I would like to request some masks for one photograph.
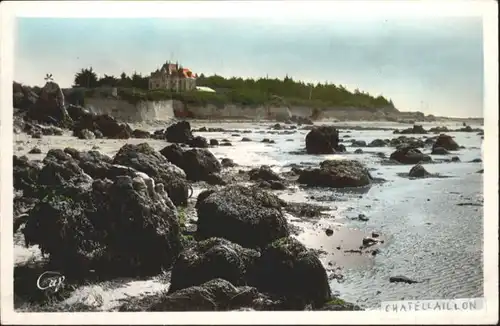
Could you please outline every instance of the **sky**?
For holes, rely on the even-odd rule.
[[[287,74],[297,80],[341,84],[352,90],[357,88],[376,96],[381,95],[391,99],[400,111],[421,111],[427,114],[458,117],[483,117],[483,56],[482,21],[480,17],[440,17],[370,18],[336,17],[332,20],[269,20],[253,17],[223,18],[16,18],[14,61],[14,80],[29,85],[43,85],[45,73],[52,73],[55,81],[63,87],[71,87],[76,71],[92,66],[96,73],[119,76],[121,72],[149,74],[168,60],[177,61],[194,72],[209,75],[216,74],[228,77],[283,77]]]

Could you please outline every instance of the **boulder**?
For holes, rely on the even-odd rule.
[[[364,151],[360,148],[357,149],[353,152],[356,154],[362,154],[363,152]]]
[[[70,277],[85,277],[92,270],[94,275],[121,276],[153,275],[170,266],[181,250],[180,231],[177,212],[168,205],[168,197],[161,184],[154,185],[151,179],[139,177],[120,176],[113,182],[109,180],[94,180],[89,187],[81,187],[76,191],[69,191],[64,187],[53,187],[51,192],[31,210],[23,232],[27,245],[38,245],[44,254],[48,254],[52,267]]]
[[[212,279],[219,278],[224,279],[237,286],[247,284],[248,280],[247,272],[251,271],[256,260],[261,254],[255,250],[244,248],[239,245],[222,238],[211,238],[197,243],[181,252],[172,269],[171,280],[169,291],[171,293],[188,287],[202,284]]]
[[[79,132],[76,136],[80,139],[84,139],[88,140],[90,139],[94,139],[96,138],[94,133],[91,131],[87,129],[84,129],[80,131]]]
[[[19,157],[13,154],[13,183],[14,189],[19,191],[23,191],[23,195],[27,196],[35,192],[37,187],[38,177],[42,167],[38,164],[33,161],[31,161],[25,156]]]
[[[250,180],[257,181],[255,180],[270,181],[282,181],[282,179],[276,172],[272,171],[270,167],[265,165],[264,165],[259,168],[255,168],[250,170],[249,173]]]
[[[209,143],[211,147],[212,146],[218,146],[219,144],[218,140],[216,139],[210,139]]]
[[[193,137],[189,142],[189,146],[195,148],[208,148],[209,146],[209,144],[206,138],[199,136],[195,136],[197,137]]]
[[[380,139],[376,139],[374,140],[368,144],[368,147],[385,147],[387,144],[384,140]]]
[[[166,129],[165,134],[165,138],[168,142],[175,143],[189,143],[194,137],[192,133],[190,123],[187,121],[181,121],[171,125]]]
[[[128,124],[120,123],[114,118],[107,114],[102,114],[96,115],[92,113],[84,113],[80,118],[73,126],[73,133],[76,137],[80,134],[82,130],[87,129],[95,133],[96,134],[99,130],[103,137],[113,139],[127,139],[131,137],[132,133],[132,129]]]
[[[434,155],[445,155],[450,153],[445,149],[446,148],[441,147],[434,147],[432,150],[431,154]]]
[[[339,132],[335,127],[331,126],[322,126],[318,127],[314,127],[306,136],[306,150],[308,154],[330,154],[335,153],[338,148],[339,142]]]
[[[35,105],[38,100],[38,96],[30,87],[22,85],[16,82],[13,82],[13,107],[21,110],[26,112],[30,108]]]
[[[64,96],[61,89],[57,83],[49,81],[43,87],[35,104],[28,108],[25,118],[28,120],[36,121],[43,123],[60,126],[61,127],[72,127],[73,121],[69,115],[65,107]]]
[[[352,140],[351,146],[354,147],[366,147],[367,145],[365,141],[359,140]]]
[[[321,262],[315,253],[309,250],[295,238],[288,237],[276,240],[267,246],[262,252],[261,256],[257,261],[253,275],[253,279],[250,285],[254,286],[261,291],[281,295],[290,300],[294,299],[300,301],[304,307],[308,304],[312,304],[315,307],[319,307],[331,299],[331,292],[326,272]]]
[[[138,129],[134,129],[132,133],[132,138],[137,138],[142,139],[151,138],[151,133],[147,131]]]
[[[372,177],[366,167],[360,162],[353,160],[326,160],[321,163],[319,168],[307,170],[302,170],[298,179],[298,182],[309,186],[322,187],[331,187],[336,188],[355,187],[366,186],[371,184]]]
[[[408,134],[425,134],[428,132],[420,125],[415,125],[411,128],[405,129],[401,131],[395,130],[395,132],[393,133]],[[397,131],[399,132],[396,132]]]
[[[416,165],[410,169],[409,173],[409,177],[416,178],[423,178],[429,175],[430,175],[421,164],[418,164]]]
[[[443,148],[447,150],[455,151],[459,149],[459,146],[450,135],[442,134],[437,137],[437,138],[433,146],[433,149],[439,147]]]
[[[417,164],[421,162],[428,162],[432,160],[430,156],[422,153],[420,150],[411,146],[405,146],[399,148],[390,155],[390,159],[398,162],[404,164]]]
[[[221,161],[222,168],[223,167],[225,168],[234,167],[238,165],[231,159],[229,158],[223,158]]]
[[[289,231],[286,219],[281,209],[283,202],[278,197],[256,187],[246,187],[239,185],[231,185],[217,191],[209,190],[202,192],[198,197],[196,207],[198,215],[197,227],[197,234],[200,238],[221,237],[249,248],[261,247],[281,237],[288,236]]]
[[[213,154],[209,151],[205,149],[192,149],[184,152],[182,162],[181,168],[185,171],[188,179],[194,181],[207,181],[209,175],[220,172],[222,168],[221,164]]]
[[[137,145],[129,144],[123,145],[113,159],[113,164],[121,165],[133,168],[137,170],[145,173],[155,180],[156,183],[163,183],[172,202],[176,205],[185,205],[187,202],[189,188],[184,171],[178,167],[170,163],[165,157],[155,150],[148,143],[142,143]]]

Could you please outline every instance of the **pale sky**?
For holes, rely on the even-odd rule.
[[[92,66],[97,73],[117,76],[124,71],[129,75],[135,71],[147,75],[169,59],[178,60],[181,64],[197,73],[244,77],[283,77],[287,74],[297,80],[342,84],[351,90],[358,88],[376,96],[381,94],[393,100],[396,107],[403,111],[420,111],[429,114],[463,117],[483,117],[483,47],[481,18],[464,17],[394,18],[340,18],[312,21],[267,21],[263,18],[234,18],[17,18],[14,57],[14,80],[31,85],[43,85],[45,73],[52,73],[56,82],[63,87],[71,87],[76,71]]]

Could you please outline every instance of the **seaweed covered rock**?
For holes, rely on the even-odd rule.
[[[137,145],[129,144],[123,145],[113,159],[113,163],[133,168],[137,170],[145,173],[152,178],[158,183],[163,183],[168,194],[172,201],[175,205],[185,205],[187,202],[189,186],[188,186],[185,174],[180,168],[168,162],[166,158],[146,143],[142,143]]]
[[[428,162],[432,160],[430,156],[422,153],[421,151],[416,148],[412,146],[403,146],[395,150],[390,156],[390,159],[398,162],[404,164],[417,164],[421,162]]]
[[[80,117],[79,121],[76,121],[73,127],[73,134],[76,136],[81,135],[83,130],[86,129],[93,132],[95,135],[98,132],[104,136],[102,137],[113,139],[127,139],[131,137],[133,131],[129,125],[124,123],[119,123],[116,119],[111,116],[107,114],[95,114],[88,112],[84,112]]]
[[[39,95],[34,105],[28,107],[26,117],[25,115],[26,120],[55,125],[62,127],[72,127],[73,121],[69,115],[65,107],[64,96],[61,89],[57,83],[50,81],[48,81],[41,90]]]
[[[185,151],[177,144],[173,144],[162,149],[160,153],[167,158],[168,161],[179,167],[185,172],[188,179],[194,181],[210,181],[212,176],[220,172],[222,168],[221,164],[211,152],[205,149],[200,149],[196,148]]]
[[[409,177],[414,178],[423,178],[430,175],[430,173],[426,171],[424,167],[420,164],[418,164],[416,165],[410,169],[409,173]]]
[[[172,270],[171,283],[169,290],[170,293],[192,286],[199,285],[215,278],[221,278],[226,280],[237,286],[247,284],[247,272],[253,265],[260,254],[255,250],[244,248],[239,245],[222,238],[211,238],[194,244],[192,247],[186,249],[180,254],[175,263]]]
[[[261,256],[256,264],[254,278],[250,285],[254,286],[262,291],[284,296],[289,300],[302,302],[303,306],[311,304],[315,307],[319,307],[331,299],[331,293],[326,272],[322,264],[316,254],[308,249],[296,239],[288,237],[277,240],[270,244],[262,251]]]
[[[13,154],[13,181],[14,189],[17,190],[23,191],[25,196],[35,191],[37,187],[38,177],[42,167],[38,164],[34,162],[29,160],[28,157],[24,156],[19,157]]]
[[[415,125],[411,128],[408,128],[400,131],[396,129],[394,133],[405,134],[426,134],[427,132],[428,131],[424,129],[422,125]]]
[[[434,149],[440,147],[445,149],[448,150],[454,151],[459,149],[459,146],[451,136],[444,134],[440,134],[437,138],[432,148]]]
[[[208,140],[204,137],[200,136],[196,136],[191,139],[188,144],[191,146],[189,147],[198,148],[208,148],[209,146]]]
[[[120,176],[113,182],[109,180],[96,180],[88,187],[80,187],[78,191],[69,191],[64,187],[52,188],[50,193],[31,210],[23,232],[27,246],[38,244],[43,253],[49,254],[51,266],[70,276],[84,276],[92,269],[98,275],[148,275],[160,272],[162,268],[168,268],[180,251],[180,231],[177,212],[171,204],[162,184],[155,185],[152,179],[146,179],[139,177]]]
[[[131,136],[134,138],[144,139],[147,138],[151,138],[151,133],[147,131],[139,129],[134,129],[132,132]]]
[[[355,187],[366,186],[371,184],[372,177],[366,167],[358,161],[352,160],[326,160],[321,163],[319,168],[307,170],[302,170],[299,175],[298,182],[309,186],[322,187],[332,187],[336,188]]]
[[[249,174],[250,180],[254,180],[255,181],[259,180],[264,181],[283,181],[283,180],[276,172],[272,171],[270,167],[265,165],[262,166],[258,168],[250,169]]]
[[[240,309],[265,310],[278,310],[280,307],[280,301],[273,301],[265,295],[258,292],[255,288],[247,286],[236,287],[227,280],[216,278],[202,284],[182,289],[170,294],[162,293],[151,298],[147,297],[137,302],[129,302],[122,305],[119,310],[122,311],[224,311]]]
[[[335,127],[331,126],[318,126],[320,127],[315,127],[307,134],[305,139],[306,143],[306,150],[308,154],[331,154],[340,151],[338,146],[339,144],[339,132]]]
[[[192,133],[190,123],[187,121],[180,121],[169,126],[166,130],[164,136],[167,141],[173,143],[189,143],[194,137]]]
[[[36,103],[38,99],[38,95],[29,87],[13,81],[13,107],[16,108],[23,110],[21,111],[26,111]]]
[[[239,185],[231,185],[217,191],[213,190],[204,191],[198,197],[196,207],[198,215],[197,228],[197,236],[201,238],[219,237],[224,238],[248,248],[262,247],[279,238],[289,235],[288,225],[281,209],[284,203],[276,196],[256,187],[247,187]]]

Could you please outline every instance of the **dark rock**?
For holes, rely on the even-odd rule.
[[[355,150],[354,153],[357,154],[362,154],[363,152],[363,150],[359,148]]]
[[[203,192],[199,195],[196,206],[198,214],[198,224],[197,235],[201,238],[222,237],[246,247],[252,248],[265,245],[281,237],[288,236],[289,232],[287,222],[281,210],[282,202],[279,198],[267,192],[254,187],[246,187],[238,185],[230,185],[220,190],[207,193]]]
[[[220,172],[222,167],[220,163],[214,155],[210,151],[203,149],[192,149],[184,152],[182,158],[180,167],[184,170],[188,179],[194,181],[199,181],[206,180],[209,175]]]
[[[183,158],[184,152],[182,148],[177,144],[174,144],[167,146],[160,150],[160,153],[171,163],[177,166],[182,168],[183,164]]]
[[[344,188],[345,187],[357,187],[370,185],[372,179],[370,174],[364,165],[358,161],[350,160],[326,160],[321,163],[319,169],[303,170],[298,179],[299,183],[311,186],[324,187]]]
[[[29,196],[36,191],[37,187],[38,179],[39,174],[41,170],[41,166],[34,162],[29,160],[28,157],[24,156],[19,157],[13,154],[13,181],[14,189],[22,191],[24,196]]]
[[[251,169],[249,172],[250,180],[254,180],[273,181],[271,180],[278,181],[282,181],[282,179],[276,172],[272,171],[270,167],[265,165],[261,166],[262,167]]]
[[[219,145],[222,146],[231,146],[233,145],[229,142],[223,142]]]
[[[27,245],[39,245],[43,253],[49,254],[51,265],[66,275],[88,275],[89,270],[95,271],[94,275],[150,275],[159,273],[162,268],[168,268],[180,251],[180,232],[177,213],[167,203],[168,197],[162,185],[154,185],[140,177],[132,178],[122,175],[114,182],[107,180],[96,180],[87,187],[80,187],[75,191],[69,191],[66,187],[52,188],[50,193],[30,211],[30,215],[23,232]],[[48,160],[48,164],[54,165],[55,161]],[[64,163],[71,164],[71,160]]]
[[[429,175],[430,175],[421,164],[418,164],[411,168],[411,169],[409,172],[409,177],[416,178],[423,178]]]
[[[273,140],[267,139],[269,138],[265,138],[261,141],[264,143],[275,143],[275,141]]]
[[[442,134],[440,135],[439,135],[435,142],[433,146],[433,149],[439,147],[446,148],[444,149],[449,150],[454,151],[459,149],[459,145],[455,142],[451,136],[443,134]]]
[[[188,186],[185,174],[180,168],[168,162],[166,158],[146,143],[142,143],[137,145],[129,144],[122,146],[114,158],[113,163],[130,167],[145,173],[155,180],[156,183],[163,183],[172,202],[176,205],[183,205],[187,203],[188,193]]]
[[[413,280],[412,280],[407,277],[403,276],[393,276],[388,280],[392,283],[395,283],[400,282],[409,284],[418,283],[420,282]]]
[[[339,143],[339,132],[335,127],[331,126],[322,126],[318,127],[314,127],[306,136],[306,150],[308,154],[330,154],[335,153],[338,147]]]
[[[165,134],[165,138],[168,142],[175,143],[189,143],[194,137],[192,133],[190,123],[187,121],[181,121],[171,125],[166,129]]]
[[[332,229],[326,229],[325,234],[326,232],[327,237],[328,236],[334,235],[332,234],[334,233]]]
[[[38,96],[30,87],[22,85],[16,82],[13,82],[13,107],[16,108],[23,110],[21,111],[26,111],[30,108],[35,105],[38,100]]]
[[[75,123],[73,127],[73,134],[78,137],[82,130],[87,129],[95,133],[96,134],[98,130],[102,135],[102,137],[113,139],[126,139],[131,138],[132,130],[128,124],[120,123],[114,118],[107,114],[96,115],[91,113],[86,113],[77,121]]]
[[[425,134],[428,132],[420,125],[415,125],[411,128],[405,129],[401,131],[395,130],[395,132],[393,133],[408,134]]]
[[[329,301],[320,308],[316,310],[323,311],[359,311],[363,310],[362,308],[352,303],[346,302],[340,299],[336,298],[333,298],[335,299]]]
[[[212,146],[218,146],[219,144],[219,143],[217,139],[210,139],[209,145],[210,144]]]
[[[243,142],[251,142],[252,140],[250,138],[244,137],[240,140]]]
[[[295,298],[301,301],[303,305],[311,304],[315,307],[319,307],[331,299],[331,293],[326,272],[322,264],[317,256],[314,252],[307,250],[305,246],[295,239],[290,237],[286,237],[277,240],[268,245],[262,252],[261,256],[257,261],[253,280],[250,284],[265,292],[269,292],[282,295],[288,298]]]
[[[368,146],[369,147],[385,147],[387,145],[385,141],[381,139],[376,139],[369,143]]]
[[[443,126],[438,126],[440,127],[433,127],[429,129],[429,132],[436,133],[448,132],[449,131],[447,127]]]
[[[474,159],[470,162],[473,163],[481,163],[482,161],[482,159],[478,158]]]
[[[199,136],[197,136],[192,138],[189,143],[189,146],[195,148],[208,148],[209,146],[209,144],[206,138]]]
[[[353,140],[351,144],[352,147],[366,147],[367,145],[365,141],[359,140]]]
[[[94,139],[96,138],[94,133],[91,131],[87,129],[84,129],[80,131],[79,132],[76,136],[80,139],[85,139],[89,140],[90,139]]]
[[[221,161],[222,168],[223,167],[227,168],[230,167],[236,167],[237,165],[232,159],[228,158],[223,158]]]
[[[421,151],[416,148],[409,146],[405,146],[407,147],[402,147],[398,149],[390,155],[390,159],[398,162],[404,164],[417,164],[423,162],[428,162],[432,160],[430,156],[422,153]]]
[[[222,238],[211,238],[206,240],[199,242],[181,252],[172,269],[171,284],[169,290],[170,293],[192,286],[202,284],[212,279],[219,278],[224,279],[235,285],[246,285],[248,281],[247,271],[250,271],[256,260],[261,255],[258,251],[244,248],[239,245]]]
[[[29,154],[41,154],[42,152],[40,148],[36,147],[32,148],[28,153]]]
[[[132,138],[137,138],[142,139],[151,138],[151,134],[150,132],[138,129],[134,129],[132,133]]]
[[[460,158],[458,156],[454,156],[451,158],[451,162],[460,162]]]
[[[434,155],[445,155],[450,153],[445,149],[446,148],[441,147],[434,147],[432,150],[431,154]]]
[[[43,87],[34,105],[29,106],[25,117],[27,120],[36,121],[43,123],[60,126],[61,127],[71,127],[73,122],[65,107],[64,96],[61,89],[57,83],[49,81]]]

